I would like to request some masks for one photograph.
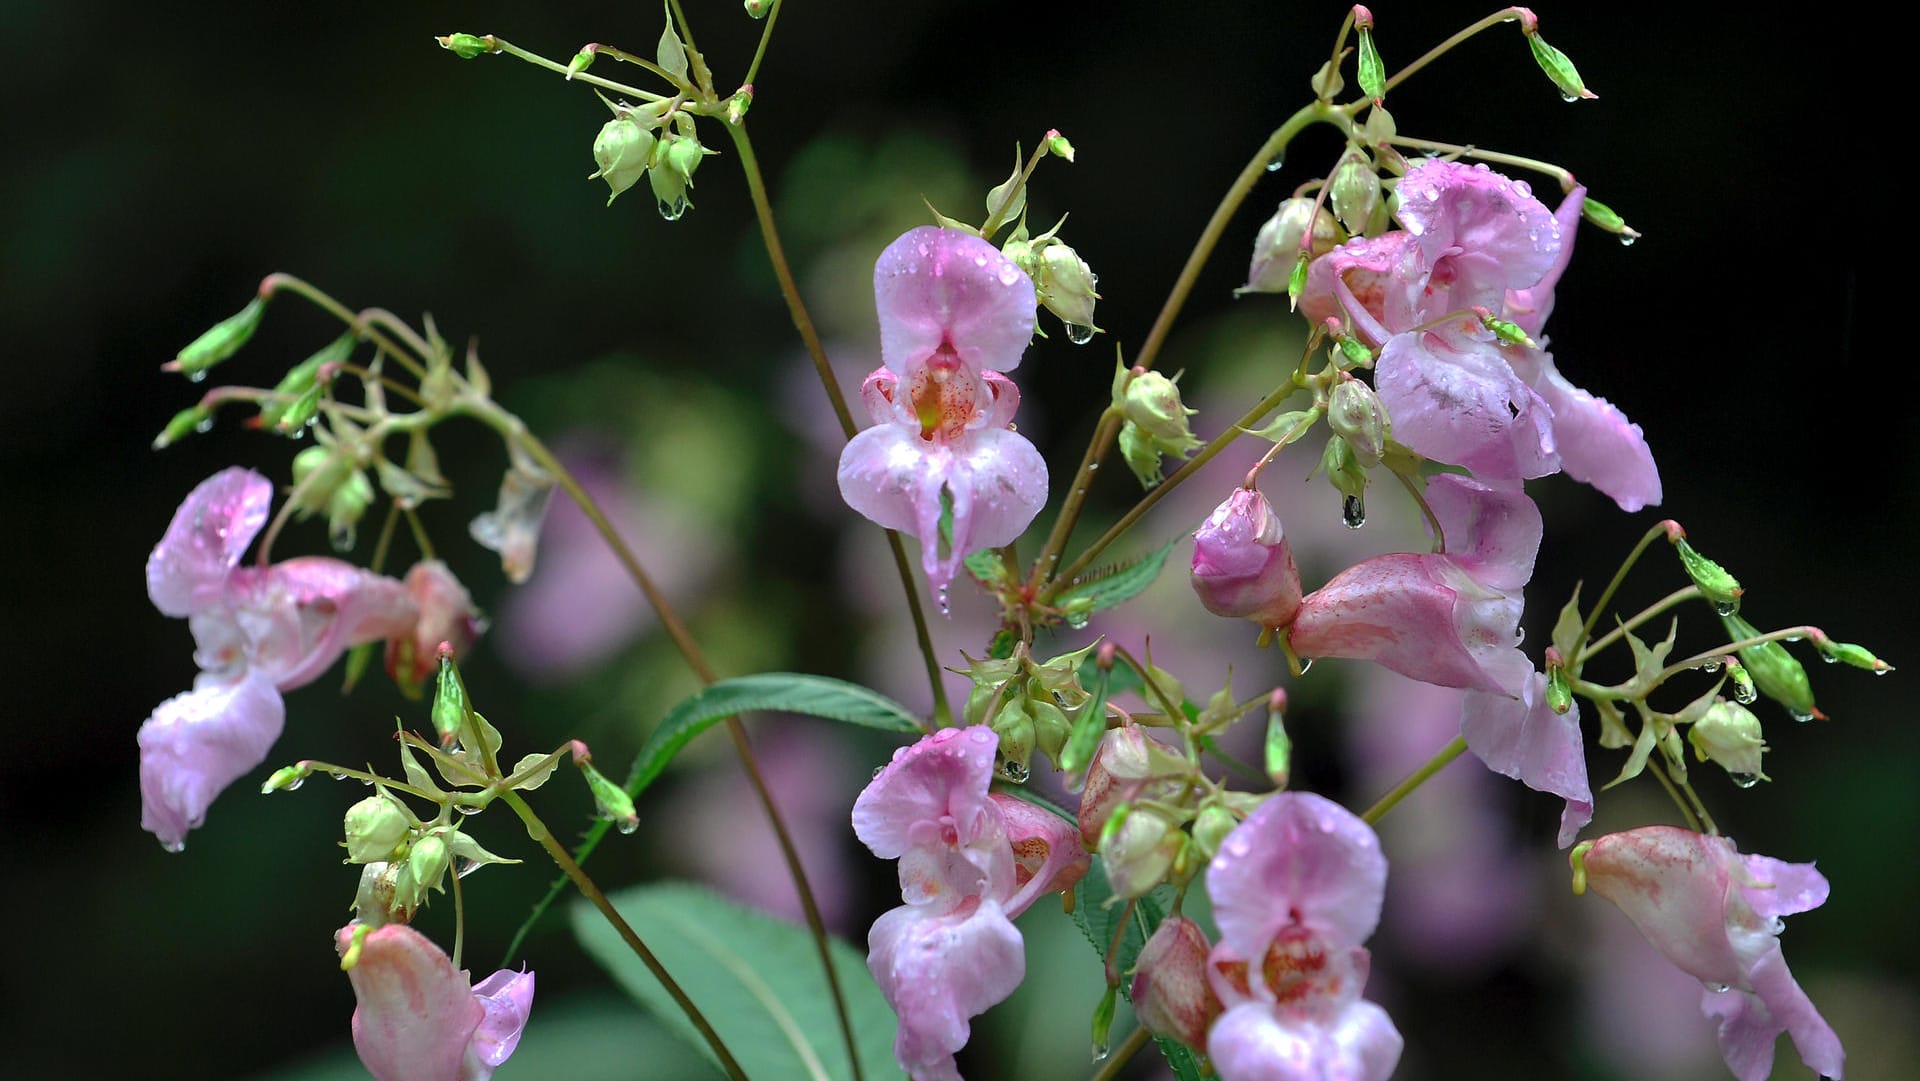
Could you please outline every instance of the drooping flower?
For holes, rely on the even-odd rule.
[[[358,1002],[352,1019],[353,1041],[361,1061],[378,1081],[487,1081],[516,1048],[530,1013],[536,983],[532,971],[499,970],[478,984],[470,984],[466,971],[456,971],[448,956],[422,934],[397,922],[366,931],[355,948],[356,925],[351,924],[336,933],[336,950],[352,959],[347,972]]]
[[[442,560],[423,560],[409,569],[403,583],[419,614],[410,631],[387,637],[385,660],[388,673],[400,686],[415,694],[437,667],[438,645],[445,643],[451,646],[456,657],[463,654],[485,628],[468,592]]]
[[[1226,1009],[1207,1034],[1207,1052],[1223,1081],[1383,1081],[1392,1073],[1403,1048],[1403,1039],[1383,1009],[1361,998],[1371,959],[1362,944],[1377,927],[1388,868],[1373,830],[1351,812],[1318,795],[1285,791],[1272,797],[1226,837],[1207,874],[1207,888],[1222,937],[1209,956],[1208,975]]]
[[[1574,856],[1586,885],[1616,905],[1669,961],[1703,983],[1702,1012],[1717,1020],[1721,1049],[1729,1067],[1740,1081],[1763,1081],[1771,1073],[1777,1035],[1787,1032],[1804,1063],[1824,1077],[1841,1079],[1845,1055],[1838,1038],[1790,973],[1778,942],[1784,916],[1816,909],[1828,898],[1829,885],[1811,864],[1795,864],[1757,855],[1741,855],[1730,839],[1667,826],[1653,826],[1601,837]]]
[[[882,253],[874,272],[884,366],[868,376],[861,393],[874,425],[849,440],[838,465],[839,488],[848,505],[877,524],[915,536],[922,545],[922,565],[936,590],[945,588],[969,552],[1013,542],[1026,528],[1046,500],[1046,464],[1032,444],[1009,429],[1020,395],[1001,373],[1017,366],[1034,328],[1035,293],[1029,277],[985,240],[955,231],[924,226],[904,234]],[[942,517],[950,522],[951,538],[941,536]]]
[[[202,482],[184,501],[146,563],[149,595],[162,614],[187,618],[197,646],[195,659],[202,670],[192,690],[161,704],[140,728],[142,824],[170,849],[178,850],[221,790],[262,762],[284,725],[282,692],[316,680],[351,646],[414,632],[419,610],[403,584],[338,560],[304,556],[263,567],[239,567],[239,560],[265,521],[273,490],[264,476],[232,467]]]
[[[1560,796],[1565,802],[1558,834],[1558,845],[1565,849],[1593,817],[1593,797],[1586,767],[1577,700],[1565,715],[1555,713],[1546,701],[1546,675],[1533,672],[1523,685],[1519,698],[1473,690],[1466,694],[1460,728],[1469,748],[1494,772],[1519,780],[1534,790]]]
[[[915,1081],[958,1081],[953,1055],[968,1041],[970,1018],[1010,995],[1024,977],[1023,941],[1011,920],[1042,894],[1071,887],[1088,865],[1072,824],[1024,804],[1014,807],[988,795],[998,740],[987,726],[940,730],[899,751],[861,794],[852,811],[855,834],[879,857],[897,859],[904,904],[880,916],[870,932],[868,964],[899,1021],[894,1054]]]
[[[1537,345],[1503,344],[1482,319],[1481,311],[1538,338],[1552,303],[1553,288],[1567,263],[1584,199],[1584,188],[1571,190],[1557,212],[1549,212],[1527,186],[1486,168],[1435,160],[1416,165],[1400,180],[1398,218],[1404,230],[1352,240],[1313,262],[1299,307],[1311,321],[1338,318],[1379,351],[1374,385],[1393,420],[1395,440],[1430,459],[1466,467],[1484,478],[1517,480],[1562,470],[1606,493],[1628,512],[1660,501],[1661,481],[1641,431],[1616,408],[1568,383]]]
[[[1521,697],[1533,667],[1516,646],[1522,588],[1531,576],[1543,526],[1539,511],[1518,487],[1498,487],[1449,473],[1430,480],[1425,496],[1446,537],[1447,552],[1424,554],[1400,553],[1375,557],[1349,567],[1303,600],[1291,629],[1290,647],[1303,657],[1365,659],[1425,682]]]
[[[1259,490],[1238,487],[1195,532],[1190,582],[1205,609],[1219,616],[1248,619],[1264,627],[1281,628],[1293,621],[1302,597],[1300,576],[1277,514]]]

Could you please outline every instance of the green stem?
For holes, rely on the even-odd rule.
[[[1667,793],[1681,813],[1690,828],[1695,832],[1703,832],[1701,821],[1683,798],[1668,775],[1664,763],[1657,761],[1650,762],[1653,768],[1647,771],[1653,775]]]
[[[1464,735],[1454,738],[1429,761],[1417,769],[1362,813],[1361,818],[1370,825],[1376,823],[1405,798],[1443,768],[1468,750]]]
[[[1118,538],[1163,497],[1196,472],[1223,449],[1300,388],[1294,381],[1281,386],[1241,417],[1239,421],[1215,437],[1192,458],[1160,484],[1147,492],[1139,502],[1077,557],[1067,568],[1056,575],[1037,599],[1044,602],[1072,584],[1074,576],[1081,572],[1107,547]]]
[[[1666,535],[1665,522],[1652,526],[1635,545],[1614,575],[1584,622],[1574,647],[1577,655],[1583,653],[1582,644],[1587,642],[1601,615],[1628,573],[1649,545],[1658,537]]]
[[[300,296],[338,318],[358,335],[371,341],[394,357],[417,379],[425,379],[426,370],[403,351],[389,338],[377,330],[368,319],[351,311],[330,295],[294,275],[276,272],[267,276],[260,285],[260,295],[267,296],[283,288]]]
[[[1387,141],[1393,145],[1433,151],[1531,170],[1553,177],[1560,185],[1563,191],[1571,190],[1575,183],[1574,174],[1565,168],[1542,160],[1498,152],[1482,150],[1470,145],[1454,144],[1418,138],[1393,137]]]
[[[1453,48],[1482,31],[1505,22],[1518,20],[1520,8],[1510,7],[1496,12],[1477,21],[1448,38],[1387,79],[1383,89],[1383,95],[1412,75]],[[1363,100],[1348,107],[1355,113],[1368,102]]]
[[[1114,1081],[1120,1074],[1126,1065],[1146,1044],[1150,1038],[1150,1034],[1143,1026],[1135,1030],[1107,1059],[1090,1081]]]
[[[793,322],[809,354],[846,437],[851,439],[858,430],[793,276],[773,216],[771,204],[750,138],[743,123],[724,124],[735,146],[747,184],[770,263]],[[918,587],[898,531],[886,531],[931,687],[933,705],[932,728],[950,726],[953,715],[946,696],[940,664],[932,644]]]
[[[489,35],[497,51],[506,53],[524,61],[568,77],[573,81],[587,84],[645,101],[664,101],[670,96],[647,91],[622,83],[583,72],[569,74],[567,65],[556,62],[538,54],[520,48],[496,36]]]
[[[746,1074],[701,1012],[591,878],[587,875],[518,793],[509,791],[501,796],[522,820],[530,836],[542,846],[585,898],[597,908],[663,987],[713,1051],[723,1070],[736,1081],[747,1081]]]
[[[742,82],[744,86],[750,86],[754,84],[780,12],[782,7],[782,0],[773,0],[765,21],[761,35],[747,73]]]
[[[1577,671],[1580,665],[1620,639],[1627,633],[1642,625],[1662,612],[1688,600],[1703,596],[1697,586],[1690,585],[1672,593],[1649,606],[1581,649],[1577,657],[1569,659],[1568,667]]]
[[[1036,559],[1029,582],[1029,590],[1037,592],[1045,583],[1058,561],[1083,508],[1100,453],[1111,442],[1124,419],[1118,407],[1110,406],[1101,415],[1040,554]]]
[[[980,230],[981,236],[990,241],[994,233],[1005,223],[1008,210],[1024,189],[1042,159],[1047,153],[1047,140],[1043,137],[1017,177],[1014,185],[1003,198],[999,206],[990,208],[990,213]]]

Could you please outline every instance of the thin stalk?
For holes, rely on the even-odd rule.
[[[743,86],[750,86],[754,84],[780,12],[782,7],[782,0],[774,0],[767,15],[757,47],[743,82]]]
[[[1135,1030],[1106,1060],[1090,1081],[1114,1081],[1134,1055],[1144,1047],[1150,1038],[1150,1034],[1143,1026]]]
[[[338,318],[357,334],[371,341],[397,359],[417,379],[425,379],[426,371],[420,364],[401,350],[392,340],[380,332],[365,318],[351,311],[330,295],[300,278],[284,273],[277,272],[267,276],[261,284],[259,292],[264,296],[269,296],[283,288],[295,293]]]
[[[569,74],[567,65],[556,62],[538,54],[520,48],[496,36],[488,35],[496,50],[570,78],[573,81],[595,86],[644,101],[665,101],[669,96],[645,90],[584,72]]]
[[[747,1081],[746,1074],[701,1012],[590,877],[584,872],[520,795],[506,790],[501,796],[522,820],[530,836],[541,845],[586,899],[596,907],[663,987],[713,1051],[727,1075],[737,1081]]]
[[[1656,761],[1649,763],[1654,767],[1647,771],[1660,783],[1681,813],[1690,828],[1695,832],[1703,832],[1700,820],[1682,797],[1667,773],[1663,763]]]
[[[1470,145],[1454,144],[1419,138],[1394,137],[1386,141],[1393,145],[1439,152],[1531,170],[1553,177],[1560,185],[1563,191],[1571,190],[1576,181],[1570,170],[1546,161],[1505,153],[1483,150]]]
[[[1656,537],[1666,535],[1665,522],[1654,524],[1636,544],[1608,584],[1586,619],[1576,642],[1576,651],[1580,648],[1578,643],[1585,643],[1589,638],[1602,613],[1634,564]]]
[[[1058,514],[1033,568],[1029,583],[1030,591],[1038,591],[1059,559],[1083,508],[1093,473],[1098,467],[1098,457],[1104,447],[1110,444],[1123,420],[1119,408],[1110,406],[1101,415]]]
[[[465,914],[462,878],[457,863],[450,877],[456,923],[453,948],[449,956],[455,971],[463,968],[462,962],[465,933]]]
[[[1370,825],[1376,823],[1406,797],[1468,749],[1464,736],[1458,736],[1451,741],[1429,761],[1417,769],[1362,813],[1361,818]]]
[[[1509,7],[1496,12],[1479,20],[1451,36],[1388,78],[1384,85],[1383,95],[1412,75],[1439,57],[1480,32],[1502,23],[1519,19],[1519,7]],[[1355,112],[1368,102],[1360,101],[1349,107]]]
[[[1040,601],[1048,600],[1065,588],[1108,546],[1118,538],[1163,497],[1196,472],[1229,444],[1300,388],[1297,384],[1289,382],[1276,389],[1230,427],[1214,438],[1191,459],[1159,485],[1145,494],[1139,503],[1090,545],[1064,570],[1053,577],[1051,584],[1038,596]]]
[[[809,354],[846,437],[851,439],[858,430],[793,276],[772,213],[771,204],[750,138],[743,123],[724,124],[735,146],[747,184],[770,263],[793,322]],[[932,728],[950,726],[953,715],[946,696],[940,665],[932,644],[918,588],[898,532],[887,529],[889,544],[906,599],[931,688],[933,705]]]
[[[1024,189],[1042,159],[1048,154],[1047,140],[1043,137],[1017,177],[1014,184],[997,207],[990,208],[990,212],[980,231],[982,237],[990,240],[995,232],[1006,223],[1008,210]]]
[[[1620,639],[1627,633],[1642,625],[1659,614],[1688,600],[1703,596],[1697,586],[1689,585],[1672,593],[1649,606],[1581,649],[1578,657],[1569,660],[1569,666],[1577,667]]]

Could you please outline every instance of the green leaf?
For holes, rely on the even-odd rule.
[[[1089,869],[1076,886],[1073,921],[1104,959],[1120,927],[1119,920],[1129,909],[1124,899],[1107,906],[1113,895],[1102,861],[1096,854]],[[1172,887],[1162,886],[1139,899],[1132,907],[1124,935],[1120,938],[1115,970],[1123,975],[1122,988],[1130,992],[1130,981],[1125,979],[1146,939],[1164,918],[1172,896]]]
[[[991,588],[1003,584],[1005,577],[1005,565],[997,549],[982,549],[966,556],[963,561],[966,571],[983,584]]]
[[[850,1077],[844,1042],[814,944],[805,930],[774,919],[693,884],[661,883],[620,892],[610,899],[708,1020],[749,1078],[833,1079]],[[901,1078],[891,1052],[897,1022],[857,950],[835,939],[829,952],[848,1007],[863,1072],[870,1078]],[[707,1046],[662,987],[595,908],[582,901],[571,909],[574,928],[584,950],[606,969],[626,991],[706,1054]]]
[[[1186,534],[1179,534],[1161,548],[1134,561],[1084,575],[1075,584],[1058,595],[1057,604],[1062,607],[1073,601],[1082,600],[1090,603],[1090,612],[1114,607],[1145,590],[1155,580],[1175,546],[1185,539]]]
[[[1155,1042],[1162,1053],[1175,1076],[1181,1081],[1204,1081],[1217,1075],[1202,1071],[1193,1051],[1175,1040],[1163,1037],[1155,1037]]]

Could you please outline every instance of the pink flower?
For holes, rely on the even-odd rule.
[[[1730,839],[1667,826],[1654,826],[1600,837],[1578,858],[1587,885],[1621,909],[1649,942],[1675,965],[1703,983],[1702,1011],[1719,1022],[1719,1041],[1728,1066],[1740,1081],[1762,1081],[1771,1074],[1775,1040],[1785,1030],[1804,1062],[1823,1077],[1841,1078],[1845,1055],[1837,1037],[1790,974],[1778,941],[1783,916],[1817,909],[1828,898],[1828,882],[1809,864],[1793,864],[1758,855],[1741,856]]]
[[[1137,955],[1129,997],[1141,1025],[1154,1035],[1172,1038],[1196,1049],[1205,1047],[1207,1032],[1222,1010],[1222,1004],[1207,978],[1210,945],[1198,924],[1183,916],[1165,918]]]
[[[1543,527],[1538,510],[1518,487],[1497,487],[1447,473],[1430,480],[1425,496],[1444,532],[1448,550],[1440,554],[1387,554],[1351,566],[1303,600],[1291,630],[1290,645],[1300,656],[1372,660],[1412,678],[1444,686],[1477,689],[1517,698],[1522,694],[1533,668],[1517,647],[1517,628],[1522,606],[1520,590],[1530,578]]]
[[[417,694],[427,678],[438,669],[438,646],[446,642],[459,657],[477,638],[485,626],[468,592],[442,560],[426,560],[413,565],[403,582],[420,615],[409,631],[387,637],[385,661],[389,676],[410,693]]]
[[[532,971],[499,970],[475,986],[434,943],[407,925],[387,924],[366,933],[354,954],[352,947],[356,926],[351,924],[336,933],[336,950],[353,959],[347,971],[358,1003],[352,1018],[353,1041],[361,1061],[378,1081],[486,1081],[515,1050],[530,1013],[536,983]]]
[[[1479,166],[1430,160],[1410,170],[1400,183],[1398,218],[1405,231],[1351,241],[1313,262],[1300,306],[1309,319],[1340,318],[1380,351],[1374,387],[1391,415],[1395,440],[1423,455],[1496,479],[1520,479],[1564,471],[1610,495],[1626,511],[1638,510],[1662,497],[1658,473],[1640,430],[1611,405],[1566,382],[1539,348],[1500,344],[1471,309],[1483,309],[1537,337],[1552,306],[1554,286],[1566,266],[1584,200],[1584,188],[1575,188],[1551,214],[1526,185]]]
[[[1226,1009],[1209,1031],[1206,1050],[1223,1081],[1385,1081],[1397,1064],[1404,1041],[1383,1009],[1361,998],[1371,958],[1361,945],[1377,927],[1388,869],[1374,832],[1360,818],[1321,796],[1287,791],[1272,797],[1227,836],[1207,873],[1207,888],[1222,937],[1209,956],[1208,976]]]
[[[1545,702],[1546,675],[1533,672],[1523,685],[1520,698],[1471,690],[1465,697],[1461,729],[1469,748],[1494,772],[1519,780],[1534,790],[1559,796],[1566,801],[1558,833],[1558,845],[1565,849],[1593,818],[1593,798],[1586,768],[1577,701],[1564,715],[1555,713]]]
[[[1033,332],[1035,299],[1031,279],[984,240],[954,231],[924,226],[904,234],[882,253],[875,270],[875,290],[880,319],[883,366],[868,377],[861,392],[874,426],[856,435],[844,448],[837,471],[842,495],[850,507],[881,526],[914,535],[921,542],[923,567],[936,590],[945,588],[969,552],[1011,543],[1025,530],[1046,500],[1046,465],[1032,444],[1009,429],[1020,397],[1012,382],[998,373],[1015,368]],[[951,512],[951,542],[939,533],[943,506]]]
[[[959,1077],[952,1055],[968,1042],[970,1018],[1010,995],[1024,976],[1023,940],[1011,920],[1042,894],[1071,887],[1088,865],[1072,824],[1025,804],[1012,806],[988,795],[998,740],[988,727],[943,729],[900,751],[858,797],[852,815],[856,835],[880,858],[898,859],[904,904],[880,916],[869,934],[869,968],[899,1019],[895,1056],[914,1081],[944,1081]]]
[[[187,618],[196,642],[195,660],[202,669],[193,690],[165,701],[144,723],[137,738],[141,749],[142,825],[171,850],[178,850],[221,790],[262,762],[281,731],[285,715],[280,693],[318,679],[350,646],[413,632],[419,611],[403,584],[335,559],[303,556],[266,567],[238,567],[240,558],[265,521],[273,490],[260,474],[231,467],[199,484],[183,503],[146,564],[149,595],[162,614]]]
[[[1248,619],[1265,627],[1282,627],[1292,622],[1300,604],[1302,591],[1299,574],[1276,512],[1258,490],[1238,488],[1221,504],[1195,533],[1190,580],[1204,608],[1217,615]]]

